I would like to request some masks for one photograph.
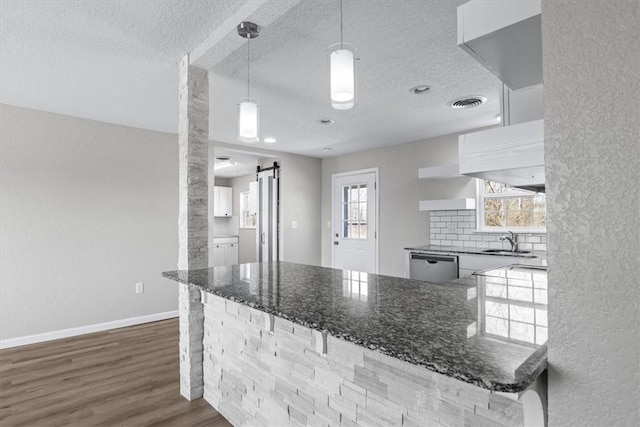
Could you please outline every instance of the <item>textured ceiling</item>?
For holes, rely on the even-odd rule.
[[[252,93],[261,103],[261,136],[278,138],[276,144],[243,145],[322,157],[411,141],[493,124],[499,109],[497,79],[456,46],[456,7],[465,0],[344,0],[344,38],[357,48],[357,105],[350,111],[334,111],[329,104],[327,47],[339,40],[339,0],[113,1],[0,1],[0,102],[165,132],[177,132],[177,61],[185,52],[197,52],[196,64],[210,69],[211,106],[210,137],[215,140],[236,144],[237,100],[246,94],[246,43],[233,30],[237,20],[250,19],[263,26],[260,37],[252,42]],[[481,95],[490,99],[486,105],[470,110],[451,110],[445,103],[464,95]],[[425,95],[410,95],[409,88],[419,84],[429,84],[433,89]],[[317,123],[321,117],[334,119],[332,126]]]

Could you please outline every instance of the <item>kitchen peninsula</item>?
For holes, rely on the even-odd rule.
[[[203,366],[204,398],[234,424],[269,425],[307,424],[316,425],[524,425],[527,412],[535,411],[523,396],[532,397],[539,403],[539,377],[546,367],[546,347],[540,343],[527,343],[487,333],[485,310],[488,278],[484,277],[457,280],[451,284],[441,285],[393,277],[282,262],[245,264],[186,271],[164,272],[163,276],[200,291],[203,305]],[[495,283],[506,285],[511,281],[534,293],[535,273],[495,269]]]

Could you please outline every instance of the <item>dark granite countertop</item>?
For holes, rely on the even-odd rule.
[[[546,366],[546,272],[500,268],[471,279],[460,279],[444,285],[400,278],[283,262],[245,264],[187,271],[164,271],[163,276],[178,282],[192,284],[205,291],[318,330],[327,330],[331,335],[402,360],[490,390],[509,392],[521,391],[534,381]]]

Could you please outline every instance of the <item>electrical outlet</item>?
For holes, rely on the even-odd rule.
[[[135,285],[135,293],[138,294],[142,294],[144,291],[144,283],[142,282],[137,282]]]
[[[292,221],[291,224],[292,229],[297,229],[298,227],[298,222],[296,221]]]
[[[450,233],[457,233],[458,230],[457,225],[456,223],[448,223],[447,226],[447,232]]]

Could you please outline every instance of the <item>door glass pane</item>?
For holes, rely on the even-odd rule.
[[[342,225],[343,238],[356,239],[367,239],[367,184],[355,184],[343,186],[342,191]]]

